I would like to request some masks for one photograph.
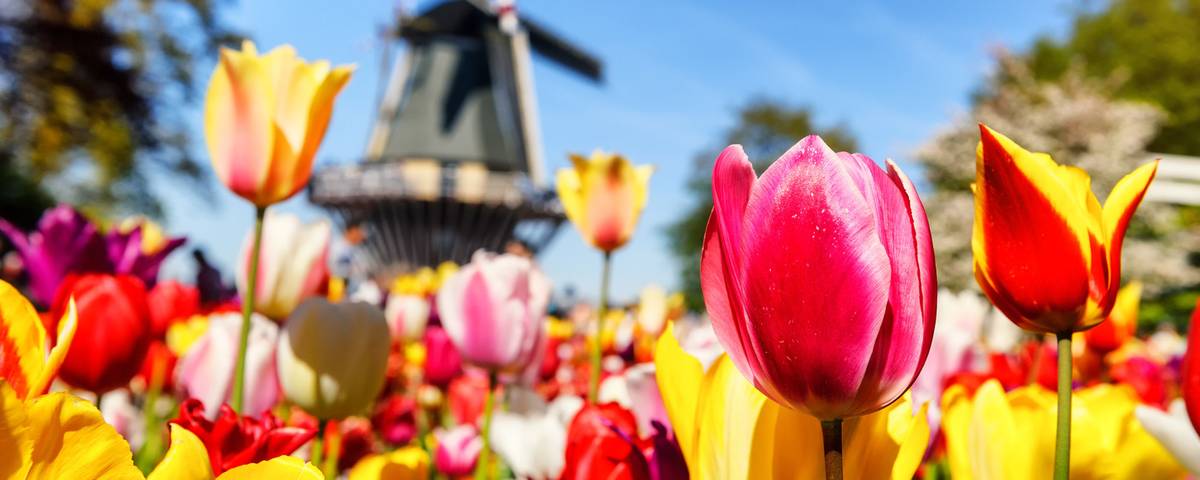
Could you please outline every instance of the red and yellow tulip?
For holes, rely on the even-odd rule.
[[[559,170],[557,174],[557,191],[567,216],[588,243],[605,252],[611,252],[623,246],[632,236],[646,201],[649,180],[653,172],[653,167],[649,165],[634,166],[622,155],[596,151],[588,158],[574,154],[569,157],[574,167]]]
[[[1092,350],[1102,354],[1116,351],[1135,336],[1137,326],[1142,288],[1141,282],[1134,281],[1126,285],[1119,290],[1113,307],[1106,320],[1095,327],[1085,332],[1084,336],[1087,347]]]
[[[1102,207],[1090,187],[1090,177],[1082,169],[1055,163],[1048,154],[1029,152],[1008,138],[980,124],[981,141],[977,150],[977,168],[974,230],[972,243],[977,281],[990,300],[1011,320],[1023,328],[1034,332],[1062,334],[1087,329],[1102,321],[1112,309],[1120,280],[1121,245],[1127,226],[1156,172],[1157,161],[1143,165],[1118,181]]]
[[[292,46],[284,45],[260,56],[252,42],[243,42],[242,50],[222,49],[219,62],[212,76],[207,93],[205,111],[205,133],[213,167],[218,177],[230,190],[259,207],[265,207],[291,197],[307,183],[311,174],[313,159],[322,141],[331,116],[335,98],[351,76],[353,66],[330,67],[327,61],[308,62],[298,57]]]

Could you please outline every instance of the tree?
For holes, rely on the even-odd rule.
[[[666,229],[671,251],[681,266],[680,281],[688,309],[694,311],[703,311],[704,305],[700,287],[700,254],[708,218],[712,209],[711,176],[713,164],[721,149],[730,144],[741,144],[759,173],[771,164],[790,147],[805,136],[815,133],[821,136],[832,149],[840,151],[856,151],[856,141],[847,128],[841,125],[818,129],[808,108],[801,106],[791,106],[774,99],[758,98],[748,102],[736,112],[736,124],[726,131],[720,144],[711,146],[695,156],[693,174],[686,186],[693,199],[691,207]]]
[[[958,119],[917,150],[916,156],[933,191],[922,196],[931,224],[938,267],[939,284],[957,290],[975,288],[971,243],[974,196],[969,188],[975,177],[975,152],[979,140],[978,123],[986,124],[1032,151],[1048,152],[1059,163],[1079,166],[1091,174],[1093,190],[1103,199],[1119,178],[1153,157],[1147,151],[1165,115],[1154,104],[1113,98],[1113,92],[1122,89],[1120,78],[1098,79],[1086,75],[1080,65],[1069,69],[1055,81],[1037,80],[1021,59],[1002,52],[998,55],[997,71],[989,80],[969,114]],[[1148,298],[1165,298],[1182,286],[1192,289],[1200,280],[1200,273],[1193,264],[1190,252],[1200,249],[1200,234],[1186,226],[1186,210],[1162,203],[1142,202],[1125,237],[1122,275],[1143,281]]]
[[[1200,95],[1200,37],[1200,0],[1114,0],[1096,11],[1081,10],[1077,13],[1070,34],[1061,40],[1046,36],[1039,39],[1025,56],[1026,63],[1039,80],[1052,80],[1060,78],[1076,64],[1081,65],[1090,77],[1105,78],[1117,72],[1128,77],[1114,92],[1120,98],[1146,101],[1159,106],[1167,115],[1159,130],[1147,147],[1152,152],[1200,155]]]
[[[212,0],[30,0],[0,4],[0,156],[6,175],[19,177],[23,184],[43,185],[60,200],[81,204],[96,212],[133,211],[155,215],[161,212],[146,179],[152,168],[160,168],[190,180],[199,188],[205,171],[187,151],[190,139],[178,106],[194,98],[196,91],[196,60],[215,51],[215,46],[232,38],[216,17]]]

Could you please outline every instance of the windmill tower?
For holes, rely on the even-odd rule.
[[[335,211],[342,224],[357,223],[366,227],[368,260],[373,271],[394,272],[451,261],[465,263],[477,249],[501,251],[509,241],[519,240],[536,253],[549,242],[564,219],[560,203],[545,182],[530,57],[532,51],[594,82],[601,81],[601,62],[528,19],[518,19],[511,2],[500,2],[493,8],[475,1],[451,0],[436,5],[415,16],[401,16],[395,34],[409,46],[392,73],[361,164],[333,166],[316,173],[309,192],[311,202]]]

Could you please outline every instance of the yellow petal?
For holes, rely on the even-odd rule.
[[[425,480],[429,474],[429,458],[426,452],[417,447],[406,447],[384,454],[376,454],[367,456],[358,462],[350,471],[348,475],[349,480]]]
[[[847,419],[844,425],[845,479],[911,479],[919,466],[928,444],[929,428],[926,417],[927,407],[923,405],[915,418],[910,394],[906,394],[900,400],[881,410],[865,416]]]
[[[143,479],[142,473],[133,465],[130,446],[113,427],[105,422],[100,413],[91,403],[66,393],[58,392],[36,398],[26,404],[31,434],[34,438],[34,447],[31,455],[32,465],[29,474],[31,478],[87,480],[92,479]]]
[[[558,170],[556,177],[556,188],[559,199],[569,220],[582,232],[588,232],[588,222],[586,217],[585,200],[582,189],[583,181],[580,173],[586,169],[586,164],[581,167],[580,162],[587,162],[582,157],[572,154],[570,157],[575,166],[574,168],[566,168]]]
[[[728,356],[722,356],[714,365],[706,378],[699,405],[697,460],[701,479],[737,479],[764,478],[764,468],[772,465],[772,444],[774,421],[777,411],[765,408],[770,401],[756,389],[737,372]],[[740,455],[730,455],[729,452],[746,452]]]
[[[9,283],[0,281],[0,379],[6,380],[10,387],[23,399],[38,394],[41,390],[34,390],[47,367],[46,360],[48,340],[45,330],[33,306]]]
[[[1135,211],[1156,174],[1158,164],[1158,160],[1141,166],[1119,180],[1104,202],[1102,219],[1105,235],[1104,239],[1108,265],[1109,278],[1108,293],[1105,304],[1102,308],[1105,313],[1115,299],[1115,293],[1120,280],[1121,249],[1126,228]]]
[[[321,471],[311,464],[292,456],[280,456],[269,460],[257,463],[244,465],[231,469],[218,476],[218,480],[260,480],[269,479],[292,480],[321,480],[325,478]]]
[[[0,445],[3,450],[0,456],[0,479],[25,479],[31,465],[30,459],[33,448],[33,440],[28,426],[29,421],[23,401],[7,382],[0,380]]]
[[[673,324],[669,324],[657,341],[654,358],[656,377],[665,408],[688,466],[699,465],[696,450],[698,437],[697,424],[697,406],[704,377],[704,369],[700,362],[683,350],[675,336]]]
[[[955,384],[946,389],[943,393],[941,402],[942,414],[942,423],[941,427],[945,440],[949,470],[953,478],[971,480],[970,453],[967,442],[970,424],[972,405],[969,393],[963,385]]]
[[[58,323],[58,332],[55,346],[51,349],[45,364],[37,378],[30,386],[30,396],[37,395],[46,390],[57,373],[66,357],[76,331],[78,322],[75,300],[72,296],[68,301],[68,308]]]
[[[162,460],[146,479],[149,480],[207,480],[213,478],[210,460],[205,446],[197,436],[185,428],[172,423],[170,431],[170,446]]]

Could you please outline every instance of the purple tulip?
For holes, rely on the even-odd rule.
[[[33,300],[43,306],[48,306],[53,300],[58,287],[67,274],[87,272],[111,273],[111,265],[106,254],[105,243],[94,224],[70,206],[64,204],[46,211],[39,220],[37,230],[26,234],[8,222],[0,219],[0,230],[10,241],[22,259],[29,283],[29,293]]]

